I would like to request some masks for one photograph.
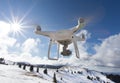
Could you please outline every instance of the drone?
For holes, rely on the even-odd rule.
[[[73,53],[68,49],[68,44],[69,46],[72,42],[73,43],[76,55],[77,58],[80,58],[79,51],[77,44],[77,41],[84,41],[85,39],[85,35],[83,34],[80,35],[82,36],[76,36],[75,33],[79,31],[81,28],[85,26],[85,22],[83,18],[79,18],[78,20],[78,24],[74,27],[70,29],[66,30],[54,31],[42,31],[40,26],[38,25],[36,26],[35,31],[36,34],[45,36],[50,38],[50,40],[48,50],[48,59],[53,60],[58,60],[59,58],[59,51],[60,45],[63,45],[63,49],[61,53],[61,55],[65,56],[69,56]],[[52,58],[50,55],[51,50],[51,46],[55,43],[57,44],[58,51],[57,56],[56,58]]]

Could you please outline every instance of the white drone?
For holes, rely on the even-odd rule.
[[[70,56],[72,52],[69,50],[67,48],[69,44],[73,43],[76,55],[77,58],[80,58],[79,52],[77,44],[77,41],[84,41],[85,39],[85,35],[83,34],[81,34],[81,37],[75,35],[75,31],[76,32],[82,28],[85,24],[83,17],[82,19],[81,17],[78,21],[78,25],[71,29],[67,30],[53,31],[41,31],[41,28],[38,24],[35,30],[35,33],[41,35],[46,36],[50,38],[50,41],[48,51],[48,59],[53,60],[58,60],[59,58],[59,50],[60,44],[63,45],[63,52],[62,50],[61,55],[66,56]],[[53,43],[57,43],[58,49],[58,54],[56,58],[51,58],[50,55],[50,50]]]

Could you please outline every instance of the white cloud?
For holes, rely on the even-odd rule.
[[[19,61],[27,61],[35,63],[40,61],[38,60],[42,60],[40,59],[42,58],[38,57],[41,51],[40,50],[39,43],[40,45],[40,39],[36,38],[37,39],[31,38],[29,38],[26,40],[21,44],[21,42],[18,42],[16,38],[10,36],[10,32],[11,32],[10,28],[10,24],[6,23],[7,22],[0,21],[0,57],[2,57],[8,60]]]
[[[18,42],[17,41],[17,40],[11,37],[7,36],[3,38],[2,38],[0,42],[0,57],[2,57],[8,60],[17,61],[15,62],[19,61],[23,61],[31,63],[39,63],[41,62],[41,58],[37,55],[35,54],[40,54],[39,48],[38,44],[39,46],[40,40],[38,39],[29,38],[26,40],[21,44]],[[17,49],[9,51],[8,49],[12,49],[15,48],[20,48],[18,49]],[[43,60],[44,62],[47,60]]]
[[[40,40],[38,39],[29,38],[26,40],[25,41],[22,45],[21,50],[22,48],[22,52],[26,52],[29,53],[34,52],[38,52],[38,46],[40,42]]]
[[[21,44],[17,42],[15,45],[16,48],[20,48]]]
[[[75,56],[75,52],[70,58],[60,58],[59,63],[62,64],[66,64],[79,65],[83,65],[87,67],[87,66],[94,65],[100,65],[113,66],[120,67],[120,44],[119,45],[120,39],[120,33],[115,35],[114,35],[107,38],[102,41],[101,45],[97,45],[97,43],[94,48],[95,48],[96,52],[96,54],[92,56],[89,56],[87,52],[87,48],[84,46],[86,43],[87,42],[80,43],[82,42],[78,43],[78,45],[81,59],[77,59]],[[68,47],[73,50],[74,49],[73,46]]]
[[[8,36],[3,36],[5,37],[1,37],[0,40],[0,56],[4,56],[8,54],[8,50],[9,48],[13,48],[14,44],[15,46],[16,40],[15,38],[12,38]]]
[[[8,35],[10,31],[10,25],[7,23],[3,21],[0,21],[0,37],[3,37]]]
[[[120,66],[119,62],[120,64],[120,43],[119,45],[120,39],[120,33],[116,35],[114,35],[109,37],[104,40],[103,41],[101,45],[96,45],[95,47],[96,53],[92,58],[98,61],[102,62],[103,65],[114,66]]]
[[[0,21],[0,57],[3,57],[9,53],[8,50],[11,46],[12,48],[16,42],[16,39],[9,36],[10,30],[10,24],[7,23],[3,21]]]
[[[0,44],[3,45],[10,46],[11,47],[16,43],[16,39],[14,38],[12,38],[8,36],[5,37],[1,38],[0,39]]]

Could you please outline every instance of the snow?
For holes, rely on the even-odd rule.
[[[50,83],[48,80],[40,79],[39,80],[40,76],[30,72],[28,72],[18,68],[18,67],[10,65],[0,65],[0,81],[3,83],[38,83],[42,82],[46,83],[49,82]]]
[[[113,82],[107,78],[105,78],[107,77],[99,72],[91,70],[85,69],[87,68],[82,68],[78,66],[64,66],[58,69],[50,69],[48,68],[47,70],[48,74],[44,74],[44,72],[42,72],[46,69],[44,68],[39,68],[39,73],[36,72],[37,68],[35,67],[34,66],[34,71],[32,72],[29,71],[30,66],[26,66],[26,68],[27,69],[23,70],[23,65],[20,69],[18,66],[19,65],[6,65],[0,64],[0,81],[3,83],[53,83],[53,77],[55,72],[56,78],[58,83],[102,83],[104,82],[115,83]],[[88,79],[88,75],[89,77],[93,80]],[[98,78],[100,79],[97,79]]]
[[[112,74],[119,74],[120,76],[120,67],[115,67],[103,66],[91,65],[89,66],[84,66],[82,67],[88,68],[92,70],[95,70],[101,72]]]

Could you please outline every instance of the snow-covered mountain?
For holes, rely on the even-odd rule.
[[[79,66],[73,66],[65,65],[61,66],[57,65],[43,65],[43,63],[41,67],[41,65],[34,65],[23,62],[22,63],[21,65],[19,61],[19,65],[18,63],[14,65],[8,65],[0,64],[0,81],[3,83],[54,83],[52,82],[57,83],[114,83],[114,82],[107,78],[106,75],[101,73],[97,71],[86,69],[88,68],[83,68]]]

